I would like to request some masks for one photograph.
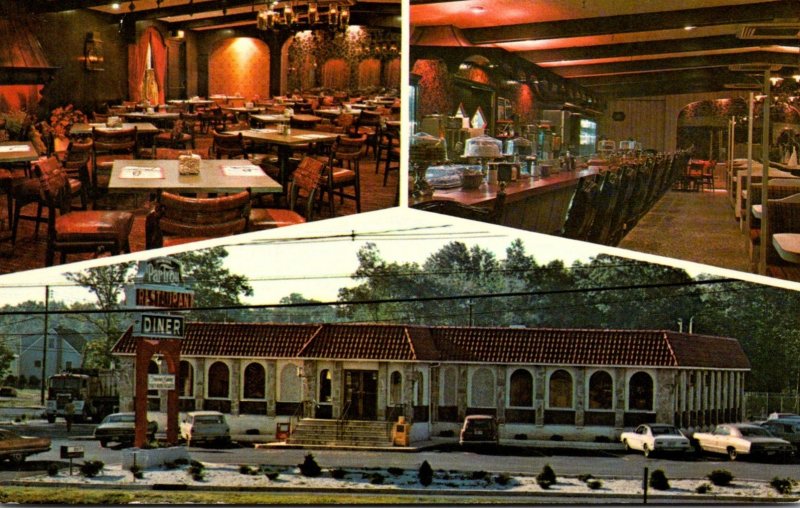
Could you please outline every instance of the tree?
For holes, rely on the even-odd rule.
[[[4,343],[0,343],[0,379],[5,378],[7,374],[10,370],[11,364],[14,359],[14,354],[12,350]]]

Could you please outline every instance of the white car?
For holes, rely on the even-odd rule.
[[[679,429],[671,425],[665,424],[643,424],[638,426],[635,430],[621,433],[620,439],[627,450],[638,450],[643,452],[645,457],[649,457],[655,453],[685,453],[693,449],[688,438],[681,433]]]
[[[716,426],[712,432],[696,432],[693,437],[703,451],[714,453],[727,454],[730,460],[735,460],[741,455],[782,458],[786,459],[792,456],[794,449],[792,444],[785,440],[775,437],[766,429],[757,425],[747,424],[724,424]]]
[[[195,411],[187,413],[180,425],[181,436],[187,443],[187,445],[191,445],[201,441],[207,442],[214,441],[229,443],[231,439],[229,426],[226,421],[224,414],[216,411]]]

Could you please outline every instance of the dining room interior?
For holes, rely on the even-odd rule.
[[[105,255],[171,245],[391,207],[399,202],[401,79],[401,5],[399,0],[137,0],[116,2],[92,0],[10,0],[0,5],[0,184],[0,274]]]
[[[800,231],[800,168],[797,157],[800,123],[800,14],[796,0],[678,0],[671,3],[568,0],[537,0],[534,7],[522,0],[410,0],[410,78],[409,202],[412,207],[487,221],[523,229],[781,278],[800,281],[797,238]]]

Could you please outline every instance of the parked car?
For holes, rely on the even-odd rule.
[[[768,415],[768,420],[781,419],[789,419],[800,420],[800,415],[794,413],[774,412]]]
[[[225,417],[222,413],[215,411],[196,411],[187,413],[180,425],[181,437],[190,445],[202,441],[206,442],[215,441],[229,443],[231,439],[229,426],[226,421]]]
[[[713,453],[727,454],[730,460],[736,460],[739,456],[746,455],[765,457],[787,458],[793,456],[794,447],[787,441],[774,436],[766,429],[757,425],[749,424],[722,424],[716,426],[712,432],[696,432],[693,436],[701,450]]]
[[[638,426],[635,430],[621,433],[620,439],[627,450],[638,450],[643,452],[646,458],[656,453],[684,453],[693,449],[688,438],[681,433],[675,426],[666,424],[643,424]]]
[[[461,445],[468,444],[498,444],[499,440],[499,435],[497,422],[495,417],[490,415],[470,415],[465,418],[460,434],[459,442]]]
[[[114,413],[106,416],[98,426],[94,429],[94,438],[99,441],[102,447],[106,447],[109,442],[116,442],[122,444],[133,444],[135,437],[135,413],[131,412],[125,412],[121,413]],[[147,436],[148,440],[153,440],[158,427],[156,421],[148,421],[147,426]]]
[[[800,419],[778,418],[774,419],[770,419],[760,424],[760,426],[765,428],[768,430],[775,436],[788,441],[793,444],[796,450],[800,448]]]
[[[22,464],[27,456],[43,452],[49,451],[51,447],[51,439],[47,437],[35,437],[23,436],[11,430],[0,429],[0,459],[8,460],[14,464]]]

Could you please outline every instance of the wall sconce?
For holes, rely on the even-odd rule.
[[[87,32],[84,45],[84,61],[86,69],[92,71],[102,71],[104,62],[103,51],[103,42],[92,32]]]

